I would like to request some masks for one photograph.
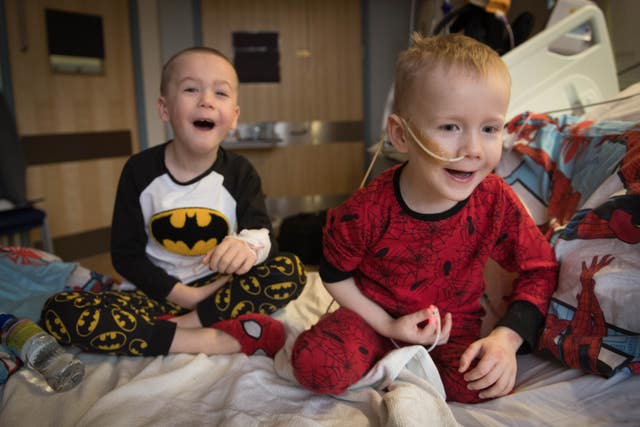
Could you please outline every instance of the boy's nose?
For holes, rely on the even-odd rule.
[[[202,107],[207,108],[213,108],[214,106],[214,101],[215,97],[213,95],[211,91],[206,90],[201,93],[200,101],[199,105]]]
[[[463,144],[459,152],[459,155],[463,155],[467,157],[477,158],[482,156],[483,152],[482,148],[481,139],[479,135],[474,132],[469,132],[464,137]]]

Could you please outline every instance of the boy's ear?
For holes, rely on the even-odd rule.
[[[231,128],[233,129],[237,128],[237,125],[240,114],[240,108],[237,104],[235,107],[235,117],[232,124]]]
[[[387,120],[387,131],[389,139],[392,145],[398,152],[402,153],[406,153],[408,150],[408,146],[405,134],[405,130],[399,117],[395,114],[390,114]]]
[[[169,122],[170,121],[170,117],[166,104],[166,100],[164,96],[161,96],[158,98],[157,105],[160,119],[165,122]]]

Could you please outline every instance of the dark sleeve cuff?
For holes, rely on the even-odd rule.
[[[495,327],[504,326],[516,331],[523,339],[523,343],[518,351],[518,354],[529,353],[536,347],[540,330],[544,322],[544,317],[534,305],[526,301],[515,301],[509,308],[506,314],[500,320]]]
[[[324,283],[333,283],[341,281],[349,278],[354,275],[350,272],[344,272],[339,270],[329,263],[323,258],[320,263],[319,270],[319,274],[321,278]]]

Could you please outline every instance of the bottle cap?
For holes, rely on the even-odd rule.
[[[5,323],[10,320],[16,319],[17,318],[13,315],[6,313],[0,313],[0,329],[2,329]]]

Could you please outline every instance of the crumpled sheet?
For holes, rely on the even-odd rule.
[[[15,426],[176,426],[336,426],[411,426],[415,425],[452,426],[458,425],[444,399],[444,390],[431,358],[423,347],[413,346],[396,350],[380,361],[369,373],[341,396],[317,395],[300,387],[293,377],[289,360],[290,350],[297,335],[317,321],[331,301],[316,274],[311,274],[309,282],[301,297],[276,315],[285,325],[288,337],[284,348],[272,359],[262,356],[231,355],[213,356],[183,354],[153,357],[120,357],[80,353],[79,357],[86,363],[86,374],[82,384],[68,392],[56,393],[45,390],[41,380],[27,369],[20,369],[3,388],[0,425]]]

